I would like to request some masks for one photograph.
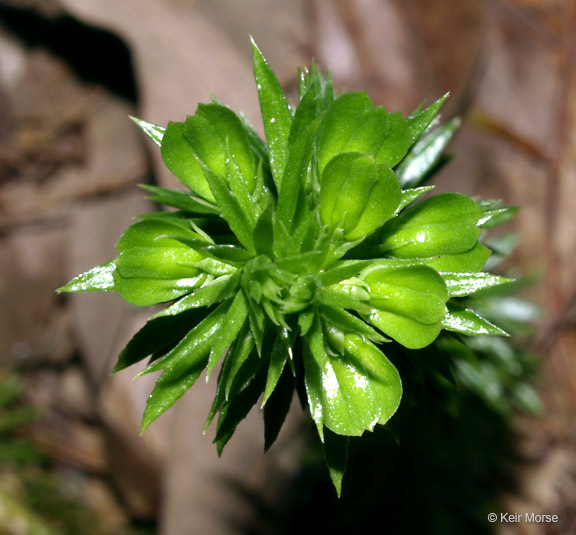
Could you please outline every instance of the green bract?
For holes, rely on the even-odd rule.
[[[300,74],[299,103],[293,110],[259,49],[254,45],[254,71],[264,125],[265,143],[246,120],[218,102],[199,105],[194,115],[163,128],[135,118],[135,122],[159,145],[165,164],[188,189],[182,192],[147,185],[151,198],[176,210],[147,214],[127,229],[117,244],[118,258],[76,277],[59,291],[115,290],[130,303],[143,306],[171,302],[139,331],[121,353],[115,372],[150,356],[150,363],[140,374],[162,371],[148,400],[142,429],[172,406],[201,375],[218,373],[216,394],[206,425],[217,417],[215,441],[220,452],[239,423],[260,399],[264,411],[266,446],[273,444],[296,389],[307,405],[321,437],[334,483],[339,493],[347,446],[345,437],[356,436],[388,422],[402,401],[402,377],[386,355],[389,342],[416,350],[432,344],[443,329],[466,335],[505,333],[470,309],[464,297],[509,280],[481,271],[491,251],[479,242],[482,227],[489,228],[510,217],[513,209],[494,203],[478,203],[465,195],[449,193],[418,199],[433,188],[420,186],[442,162],[442,152],[457,126],[454,121],[436,129],[429,127],[445,98],[405,118],[373,104],[365,92],[334,97],[330,78],[319,73],[315,66]]]

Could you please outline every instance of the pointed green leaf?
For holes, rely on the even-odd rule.
[[[254,246],[256,251],[261,254],[265,254],[271,258],[275,258],[274,245],[274,230],[273,226],[274,218],[274,209],[272,203],[270,203],[260,216],[254,228],[253,235]]]
[[[156,145],[161,146],[162,140],[166,129],[165,128],[152,123],[147,122],[141,119],[130,116],[130,118],[143,132],[149,136]]]
[[[223,364],[218,380],[217,391],[204,427],[204,433],[208,429],[217,413],[225,404],[230,398],[235,396],[248,386],[249,382],[253,379],[260,367],[250,365],[254,360],[254,342],[249,329],[244,329],[231,349],[230,353],[226,358]]]
[[[331,266],[329,270],[319,273],[318,278],[322,285],[329,286],[350,278],[354,277],[370,265],[374,261],[370,260],[347,260],[345,261],[337,262]]]
[[[425,109],[414,113],[413,113],[408,117],[407,122],[412,140],[415,141],[424,133],[438,113],[445,100],[449,97],[449,92]]]
[[[341,498],[342,482],[346,467],[348,456],[349,437],[345,437],[334,433],[329,430],[325,431],[325,440],[323,445],[325,461],[329,471],[331,479],[336,491],[338,497]]]
[[[422,195],[435,188],[435,186],[425,186],[411,189],[407,189],[402,191],[402,195],[399,206],[396,208],[396,213],[398,213],[421,196]]]
[[[293,116],[291,109],[276,76],[253,40],[252,41],[254,68],[254,75],[257,86],[259,100],[267,143],[271,170],[277,188],[280,189],[286,161],[289,134]]]
[[[238,285],[238,277],[233,275],[225,275],[205,284],[191,294],[184,297],[172,305],[157,313],[151,318],[157,318],[167,316],[174,316],[191,309],[203,307],[208,307],[223,301],[231,295]]]
[[[282,222],[287,229],[293,229],[295,225],[294,218],[299,200],[301,201],[301,191],[311,158],[312,142],[316,133],[318,124],[314,121],[316,113],[315,102],[315,94],[310,90],[304,97],[297,108],[294,119],[291,126],[288,143],[290,148],[281,182],[280,192],[278,201],[277,218],[278,223]]]
[[[167,354],[144,370],[139,375],[163,369],[163,373],[157,381],[154,389],[148,399],[144,413],[142,427],[142,432],[157,418],[174,404],[195,382],[207,364],[210,351],[216,333],[224,318],[225,311],[224,307],[219,307],[195,327]]]
[[[426,135],[415,144],[406,157],[398,167],[396,173],[403,187],[415,187],[424,182],[438,163],[442,155],[460,124],[459,118],[453,120]]]
[[[114,290],[114,281],[113,274],[116,268],[114,259],[110,261],[95,267],[80,274],[75,277],[66,284],[55,291],[60,292],[100,291],[110,291]]]
[[[271,353],[264,395],[261,406],[264,407],[272,394],[286,366],[286,364],[289,358],[289,354],[279,335],[275,340]]]
[[[285,420],[290,408],[293,396],[295,382],[294,377],[287,366],[276,384],[275,388],[264,408],[265,440],[265,451],[269,449],[275,441]]]
[[[217,443],[219,452],[220,453],[239,423],[246,417],[252,408],[257,402],[263,390],[266,376],[265,369],[261,368],[254,378],[250,382],[239,394],[230,399],[220,411],[214,443]]]
[[[517,206],[503,206],[499,207],[496,207],[485,210],[483,215],[477,224],[482,228],[491,229],[506,223],[515,217],[519,209]]]
[[[486,335],[505,336],[509,336],[506,332],[494,325],[484,318],[478,315],[473,310],[460,308],[450,304],[449,310],[443,321],[443,328],[447,330],[470,336]]]
[[[440,274],[444,280],[451,297],[461,297],[473,294],[481,290],[504,284],[513,282],[513,279],[507,278],[489,273],[465,273],[441,272]]]
[[[243,291],[238,291],[234,298],[223,322],[218,331],[217,336],[210,353],[207,370],[207,378],[209,377],[216,364],[232,344],[242,329],[248,317],[248,306],[246,298]]]
[[[253,241],[252,232],[253,228],[250,220],[239,204],[237,200],[224,182],[207,168],[204,168],[205,175],[212,191],[214,197],[221,211],[222,216],[227,222],[237,238],[248,250],[253,250]]]
[[[167,318],[149,319],[145,325],[134,335],[120,354],[116,365],[112,372],[117,372],[124,369],[169,346],[175,342],[181,340],[190,330],[192,326],[198,323],[204,318],[205,314],[202,311],[190,310],[176,316]]]
[[[193,214],[208,215],[215,215],[219,214],[219,209],[212,203],[204,199],[195,196],[187,192],[170,189],[156,186],[142,184],[139,186],[152,194],[147,198],[158,203],[173,207]]]
[[[343,309],[329,306],[322,306],[318,308],[323,321],[333,325],[346,333],[356,333],[374,342],[381,343],[388,340],[361,319]]]

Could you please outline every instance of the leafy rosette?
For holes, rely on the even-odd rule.
[[[406,117],[374,105],[364,91],[335,97],[329,75],[323,76],[315,66],[300,74],[298,106],[293,110],[261,52],[253,44],[254,68],[266,143],[245,118],[216,101],[199,105],[194,115],[162,127],[138,119],[134,120],[159,147],[165,164],[187,188],[183,191],[145,185],[152,199],[174,210],[145,214],[124,233],[117,244],[118,258],[75,277],[59,291],[115,291],[133,305],[170,304],[147,322],[122,351],[115,372],[150,356],[149,365],[138,375],[162,371],[149,398],[143,418],[143,429],[172,406],[205,371],[208,378],[217,370],[217,391],[205,426],[217,418],[215,441],[220,452],[243,419],[259,399],[264,413],[266,448],[274,442],[296,391],[309,410],[325,448],[325,456],[335,486],[340,490],[348,439],[387,423],[397,410],[402,397],[401,376],[386,355],[387,342],[418,350],[432,344],[443,329],[464,335],[506,334],[465,305],[467,296],[509,280],[482,270],[491,251],[480,243],[482,228],[505,221],[514,209],[492,203],[481,203],[456,192],[422,197],[433,188],[421,185],[448,159],[442,155],[458,124],[454,120],[439,128],[432,124],[445,98]]]

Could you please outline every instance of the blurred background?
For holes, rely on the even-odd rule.
[[[576,280],[574,276],[576,241],[576,2],[566,0],[112,0],[0,0],[0,533],[9,535],[94,534],[226,535],[230,534],[343,533],[378,526],[376,533],[475,533],[576,535]],[[460,115],[464,123],[450,149],[457,156],[436,178],[437,191],[456,191],[522,206],[518,216],[501,237],[500,246],[514,253],[503,268],[524,278],[521,294],[536,303],[542,312],[518,301],[517,318],[534,322],[531,332],[523,332],[509,369],[535,388],[543,406],[539,414],[500,408],[485,380],[485,395],[465,394],[457,412],[440,398],[410,417],[400,448],[383,432],[353,444],[342,500],[337,501],[297,404],[275,446],[264,456],[261,417],[255,411],[239,428],[221,459],[202,428],[214,385],[201,382],[140,438],[139,422],[154,376],[132,381],[136,368],[110,376],[118,352],[150,315],[109,294],[59,296],[53,291],[77,273],[114,257],[114,243],[134,217],[153,208],[136,184],[154,183],[176,188],[175,179],[160,165],[159,152],[130,122],[130,114],[161,125],[183,118],[213,94],[236,111],[243,111],[259,129],[256,92],[252,80],[249,35],[253,35],[292,100],[297,92],[297,67],[309,65],[312,58],[331,71],[339,91],[367,89],[374,102],[404,114],[451,91],[442,119]],[[485,516],[490,512],[558,514],[559,522],[549,524],[489,523]],[[521,407],[535,409],[539,404],[527,389]]]

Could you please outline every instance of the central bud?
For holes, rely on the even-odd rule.
[[[262,306],[272,321],[277,324],[284,324],[284,316],[299,312],[305,309],[314,302],[317,290],[320,288],[321,284],[317,276],[313,274],[295,274],[281,268],[266,255],[259,255],[246,262],[242,270],[241,284],[247,297],[255,303]]]

